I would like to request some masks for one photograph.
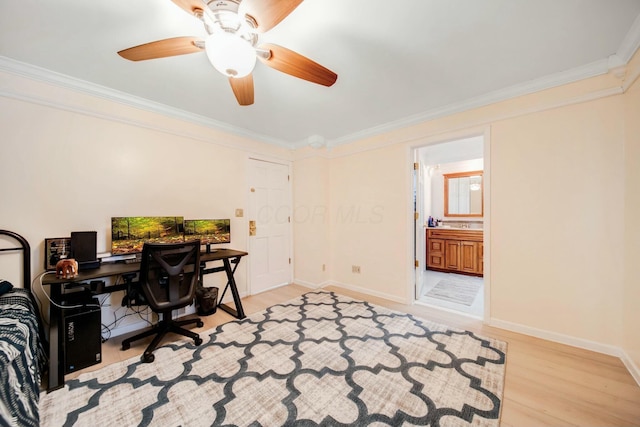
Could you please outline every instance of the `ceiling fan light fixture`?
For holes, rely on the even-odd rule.
[[[248,76],[253,70],[256,62],[256,56],[255,49],[247,40],[232,33],[226,32],[221,32],[210,35],[205,42],[205,49],[209,60],[216,70],[226,76],[237,78]]]
[[[303,0],[171,0],[190,15],[200,20],[209,36],[203,40],[198,37],[176,37],[154,41],[119,51],[118,53],[122,58],[133,61],[140,61],[195,53],[204,50],[210,62],[216,70],[227,77],[237,101],[241,105],[252,105],[254,101],[254,88],[252,72],[258,57],[262,63],[275,70],[309,82],[325,86],[331,86],[337,81],[337,74],[301,54],[278,45],[269,43],[258,44],[259,33],[267,32],[288,16]],[[327,145],[324,139],[314,138],[309,144],[320,147]]]

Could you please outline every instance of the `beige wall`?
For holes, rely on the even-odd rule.
[[[490,319],[609,345],[619,345],[622,331],[623,261],[618,252],[610,249],[623,247],[623,153],[624,135],[623,96],[612,96],[596,100],[490,122],[491,228],[491,308]],[[333,281],[370,290],[398,299],[410,297],[411,289],[399,284],[406,281],[414,257],[404,249],[408,244],[411,213],[408,209],[410,194],[408,143],[383,146],[379,149],[341,155],[337,151],[331,161],[331,198],[333,212],[340,206],[349,206],[368,212],[374,206],[381,206],[381,221],[332,222]],[[361,264],[363,273],[355,276],[350,270],[352,264]],[[417,130],[413,144],[421,139]]]
[[[613,354],[619,354],[621,348],[636,351],[637,337],[629,333],[628,317],[638,323],[630,307],[639,305],[640,297],[624,285],[624,259],[620,251],[625,245],[624,197],[632,190],[625,190],[625,109],[629,115],[619,77],[605,75],[591,79],[420,124],[328,150],[330,172],[332,283],[397,300],[410,300],[412,296],[412,236],[410,152],[412,148],[472,134],[470,130],[489,126],[490,221],[490,274],[491,294],[488,321],[496,325]],[[364,220],[346,221],[336,215],[341,209],[364,213]],[[360,265],[362,274],[351,273],[351,265]],[[372,212],[382,212],[372,220],[365,216]],[[627,311],[627,320],[622,315],[626,298]],[[303,261],[307,255],[302,251],[298,255]]]
[[[332,280],[344,286],[392,299],[405,301],[410,295],[406,285],[409,271],[407,245],[411,237],[407,228],[407,218],[409,214],[407,199],[409,188],[405,165],[409,162],[408,149],[401,145],[392,145],[384,148],[333,158],[330,165],[331,249]],[[352,273],[353,265],[361,267],[360,273]]]
[[[623,316],[624,320],[624,334],[623,347],[637,368],[640,367],[640,309],[640,270],[637,266],[640,260],[640,121],[640,79],[638,79],[625,95],[626,142],[624,148],[625,154],[625,265],[624,292],[623,296],[624,306]],[[636,61],[632,63],[633,67],[630,69],[636,74],[628,73],[631,78],[637,78],[640,68],[640,55],[637,55]],[[640,377],[635,378],[640,381]]]
[[[230,247],[247,250],[247,218],[235,218],[235,208],[247,210],[246,171],[249,156],[255,156],[290,161],[290,151],[269,145],[246,140],[189,123],[137,110],[120,104],[10,75],[0,75],[1,89],[15,96],[0,97],[0,127],[2,134],[0,145],[0,227],[20,233],[30,242],[34,277],[43,270],[44,238],[69,236],[71,231],[97,230],[97,252],[110,251],[110,217],[115,216],[132,216],[181,215],[187,218],[231,218],[232,239]],[[240,293],[247,292],[247,270],[249,258],[240,263],[237,274]],[[224,285],[222,275],[207,275],[207,284]],[[114,296],[112,304],[119,305],[120,301]]]
[[[357,154],[336,157],[325,151],[317,151],[306,148],[297,151],[294,163],[294,250],[295,270],[294,275],[296,282],[313,287],[331,283],[404,302],[410,297],[407,283],[409,270],[405,266],[409,237],[405,217],[407,213],[406,195],[403,190],[407,186],[405,173],[400,165],[404,165],[408,158],[408,149],[400,145],[392,145],[385,148]],[[360,266],[360,273],[353,273],[352,266]],[[322,273],[322,266],[325,262],[327,270]]]
[[[545,336],[624,349],[638,365],[640,350],[638,333],[639,275],[624,266],[637,264],[640,238],[637,160],[640,156],[638,117],[640,112],[638,84],[622,96],[621,81],[610,74],[435,120],[328,150],[298,150],[294,162],[294,278],[313,287],[329,282],[400,301],[411,300],[413,273],[411,186],[411,148],[470,135],[468,130],[490,126],[490,149],[490,260],[491,306],[489,321]],[[1,108],[0,177],[0,226],[23,234],[32,244],[33,272],[41,272],[43,238],[65,236],[75,230],[98,230],[98,251],[107,250],[109,218],[116,215],[154,215],[215,216],[232,218],[233,247],[246,250],[246,218],[233,218],[234,208],[246,208],[245,182],[247,158],[254,155],[291,161],[294,155],[285,150],[54,86],[6,74],[0,76]],[[242,292],[246,292],[247,261],[237,271]],[[314,215],[303,216],[303,207],[313,208]],[[351,272],[353,264],[361,267],[360,274]]]
[[[310,157],[300,157],[295,160],[293,169],[294,227],[294,282],[308,286],[315,287],[325,284],[331,276],[331,261],[329,245],[330,224],[329,175],[329,160],[323,157],[317,157],[313,152]]]
[[[491,232],[491,318],[602,343],[614,345],[620,342],[622,327],[621,319],[623,260],[616,248],[623,247],[623,155],[624,133],[623,100],[620,95],[492,123],[491,132]]]

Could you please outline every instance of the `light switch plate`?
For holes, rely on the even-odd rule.
[[[235,216],[238,217],[243,217],[243,209],[236,209],[235,212]]]

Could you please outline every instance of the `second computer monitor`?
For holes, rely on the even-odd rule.
[[[230,219],[191,219],[184,221],[184,231],[185,241],[196,239],[200,239],[202,245],[206,245],[208,253],[210,250],[210,245],[217,244],[230,243]]]

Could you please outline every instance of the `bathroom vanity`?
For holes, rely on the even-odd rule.
[[[479,276],[483,276],[483,230],[476,229],[436,227],[437,228],[426,228],[426,251],[427,269],[446,272],[459,273]]]

